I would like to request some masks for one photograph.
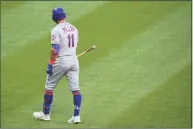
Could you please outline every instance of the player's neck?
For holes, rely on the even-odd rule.
[[[59,21],[58,20],[57,24],[64,23],[66,21],[64,19]]]

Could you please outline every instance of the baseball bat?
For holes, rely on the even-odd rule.
[[[96,46],[94,44],[92,47],[77,55],[77,57],[79,57],[83,55],[92,50],[96,49]]]

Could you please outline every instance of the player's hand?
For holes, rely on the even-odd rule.
[[[47,74],[52,75],[52,68],[53,68],[52,64],[48,64],[47,71],[46,70]]]

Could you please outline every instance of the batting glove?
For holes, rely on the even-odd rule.
[[[53,68],[52,64],[48,64],[47,71],[46,70],[47,74],[52,75],[52,68]]]

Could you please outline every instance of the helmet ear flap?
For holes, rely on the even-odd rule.
[[[56,22],[55,18],[53,17],[55,16],[52,16],[52,20],[55,22]]]

